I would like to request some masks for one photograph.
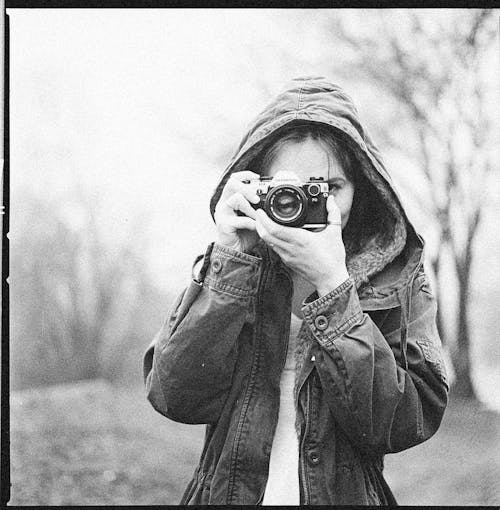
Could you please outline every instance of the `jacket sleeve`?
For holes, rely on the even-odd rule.
[[[148,399],[158,412],[175,421],[194,424],[209,423],[217,421],[230,389],[237,353],[237,339],[245,322],[253,322],[253,302],[258,283],[258,275],[261,259],[212,242],[207,250],[199,278],[193,278],[190,284],[177,299],[163,326],[144,355],[144,377]]]
[[[439,426],[447,403],[448,387],[436,322],[436,304],[423,271],[415,279],[412,290],[413,303],[410,313],[407,334],[407,369],[401,366],[399,315],[400,307],[392,308],[385,322],[396,326],[395,330],[382,332],[375,324],[368,314],[363,312],[353,280],[349,279],[333,291],[305,305],[302,310],[311,332],[318,344],[315,364],[332,413],[342,429],[365,454],[380,454],[400,451],[422,442],[434,434]]]

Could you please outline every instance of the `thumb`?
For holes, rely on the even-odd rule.
[[[327,211],[327,218],[328,226],[341,226],[341,215],[340,210],[337,205],[333,196],[329,195],[327,199],[326,205]]]

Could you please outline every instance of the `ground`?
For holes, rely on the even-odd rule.
[[[154,411],[146,400],[142,388],[116,388],[102,381],[96,381],[11,393],[11,505],[134,505],[177,504],[196,464],[203,441],[203,427],[177,424],[166,419]],[[386,456],[386,477],[400,504],[435,505],[498,505],[500,501],[500,415],[477,405],[451,401],[439,433],[426,443],[405,452]]]

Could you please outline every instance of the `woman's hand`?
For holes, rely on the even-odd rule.
[[[253,248],[259,239],[255,225],[256,212],[249,203],[258,204],[259,198],[256,192],[256,186],[249,183],[243,183],[242,180],[253,179],[259,179],[259,175],[250,171],[234,172],[225,185],[218,203],[215,209],[214,218],[216,223],[218,234],[218,243],[243,252],[247,252]],[[238,216],[237,211],[241,211],[245,216]]]
[[[261,238],[279,255],[284,263],[301,276],[314,285],[319,295],[322,296],[335,289],[349,277],[345,262],[345,249],[342,238],[341,215],[332,195],[327,198],[328,226],[320,232],[313,232],[298,228],[283,226],[271,220],[262,209],[256,210],[256,229]]]

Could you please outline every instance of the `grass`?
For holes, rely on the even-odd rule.
[[[174,423],[156,413],[145,399],[142,389],[117,388],[100,381],[95,381],[12,393],[11,398],[11,505],[122,505],[177,504],[194,469],[202,446],[204,430],[202,426],[191,426]],[[386,476],[400,504],[439,505],[500,504],[500,415],[480,407],[461,402],[450,404],[440,431],[428,442],[405,452],[386,457]]]
[[[175,504],[179,501],[183,487],[193,471],[202,442],[203,427],[182,425],[171,422],[154,412],[140,390],[118,389],[100,382],[53,387],[47,391],[39,390],[14,393],[11,399],[11,505],[48,505]]]

